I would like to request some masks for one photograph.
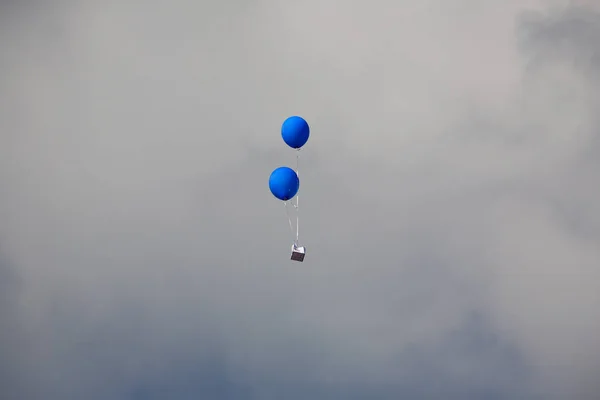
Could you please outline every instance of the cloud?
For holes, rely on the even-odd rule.
[[[1,315],[0,334],[2,398],[260,398],[453,398],[510,399],[530,396],[575,398],[596,393],[598,278],[598,148],[598,14],[589,6],[507,1],[493,5],[470,1],[374,2],[370,6],[332,0],[283,5],[265,1],[239,3],[181,1],[168,3],[62,2],[55,6],[3,4],[0,42],[5,56],[1,61],[0,242]],[[304,115],[312,126],[312,136],[301,158],[301,239],[309,250],[305,264],[290,264],[285,209],[269,195],[266,183],[271,169],[295,161],[278,136],[281,122],[292,113]]]

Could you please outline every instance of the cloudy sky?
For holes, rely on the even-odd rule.
[[[4,0],[0,6],[0,396],[3,400],[280,399],[598,399],[600,363],[600,115],[600,10],[585,1],[506,0],[502,1],[449,0],[389,1],[308,0],[303,2],[188,0],[134,2],[69,0],[20,2]],[[301,241],[308,253],[304,264],[288,261],[291,239],[283,206],[268,193],[268,174],[279,165],[294,165],[294,152],[282,143],[279,126],[290,115],[304,115],[313,130],[301,158]]]

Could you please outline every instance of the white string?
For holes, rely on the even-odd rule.
[[[286,214],[288,218],[289,225],[292,236],[294,235],[294,231],[293,229],[291,217],[289,213],[289,210],[287,206],[287,201],[284,201],[283,203],[285,208]]]
[[[296,194],[295,198],[295,205],[292,199],[291,203],[295,209],[296,213],[296,231],[294,236],[294,232],[292,220],[290,215],[289,210],[287,206],[287,201],[283,202],[286,212],[288,219],[290,229],[292,236],[294,239],[294,247],[297,247],[299,242],[299,194]],[[296,173],[299,178],[299,151],[302,149],[297,149],[296,160]]]
[[[294,244],[297,246],[299,241],[299,192],[296,196],[296,206],[295,204],[296,212],[296,236]],[[296,159],[296,173],[299,178],[299,155],[300,149],[297,150]]]

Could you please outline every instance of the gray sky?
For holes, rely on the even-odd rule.
[[[0,399],[331,399],[450,399],[589,399],[598,397],[600,276],[600,120],[594,112],[600,108],[600,15],[590,2],[429,0],[415,2],[316,0],[302,2],[244,1],[61,2],[2,2],[0,13]],[[313,129],[301,159],[301,241],[309,250],[304,264],[288,261],[291,242],[283,206],[268,193],[268,176],[275,167],[294,164],[294,154],[280,139],[280,125],[287,116],[304,115]]]

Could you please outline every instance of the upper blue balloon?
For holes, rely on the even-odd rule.
[[[287,167],[279,167],[272,172],[269,179],[269,187],[273,195],[280,200],[285,201],[292,199],[297,194],[299,187],[299,178],[295,171]]]
[[[286,144],[294,149],[298,149],[305,145],[309,138],[310,131],[308,123],[302,118],[298,116],[293,116],[286,119],[283,124],[281,130],[282,137]]]

